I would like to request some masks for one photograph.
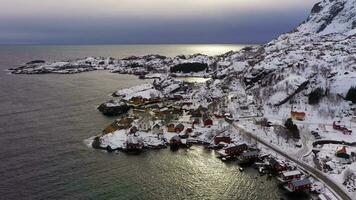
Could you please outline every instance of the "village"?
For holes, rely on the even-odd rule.
[[[319,199],[332,195],[321,183],[306,171],[300,168],[295,164],[280,156],[274,155],[273,151],[258,144],[252,139],[247,137],[240,131],[234,128],[232,124],[242,124],[255,127],[251,131],[275,129],[269,132],[277,132],[281,126],[273,123],[262,116],[259,106],[255,105],[253,98],[232,94],[214,99],[210,103],[198,102],[190,91],[197,83],[193,84],[170,79],[169,84],[158,89],[149,84],[119,91],[114,93],[116,97],[122,97],[119,104],[123,102],[130,107],[128,111],[103,130],[101,135],[92,138],[92,147],[110,152],[121,151],[131,154],[137,154],[148,149],[160,149],[169,147],[173,152],[181,148],[189,148],[195,144],[202,145],[206,148],[214,151],[223,162],[235,162],[240,165],[241,172],[247,167],[254,166],[259,173],[274,176],[279,180],[281,187],[290,192],[310,192]],[[285,140],[287,150],[299,151],[301,147],[298,137],[289,136],[285,137],[276,133],[272,136],[266,134],[265,139],[273,143],[283,144],[278,140]],[[300,122],[304,121],[306,116],[304,112],[291,111],[290,119]],[[334,128],[344,134],[352,134],[352,131],[335,123]],[[314,137],[321,136],[313,132]],[[167,93],[158,91],[165,91],[169,88]],[[336,157],[342,154],[336,153]],[[238,108],[234,103],[239,104]]]

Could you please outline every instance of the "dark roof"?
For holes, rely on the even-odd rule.
[[[248,151],[243,153],[242,152],[242,156],[247,156],[245,157],[252,156],[257,156],[258,155],[258,151]]]
[[[309,180],[311,179],[306,178],[306,179],[297,180],[291,181],[291,184],[296,187],[306,185],[311,184],[313,183]]]
[[[179,124],[174,128],[184,129],[184,125],[180,123],[181,124]]]

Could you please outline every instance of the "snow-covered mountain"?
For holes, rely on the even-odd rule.
[[[242,88],[255,96],[255,99],[262,99],[259,97],[264,97],[264,104],[279,106],[289,101],[295,95],[298,100],[305,101],[305,96],[317,87],[321,87],[332,95],[337,94],[344,96],[351,86],[356,85],[356,0],[325,0],[314,6],[310,15],[303,23],[292,32],[283,34],[276,39],[264,45],[246,48],[238,52],[225,54],[224,59],[217,63],[218,68],[216,72],[216,76],[223,79],[223,81],[218,80],[220,87],[227,88],[231,92]]]

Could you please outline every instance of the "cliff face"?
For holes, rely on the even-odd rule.
[[[297,31],[313,33],[317,33],[323,35],[335,33],[340,34],[350,35],[355,34],[356,22],[355,16],[356,14],[356,0],[325,0],[319,3],[318,3],[312,8],[311,13],[307,20],[297,28]]]

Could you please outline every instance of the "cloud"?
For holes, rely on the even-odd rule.
[[[268,0],[263,1],[257,0],[195,0],[190,2],[174,0],[90,0],[64,0],[60,1],[50,0],[1,0],[5,2],[0,9],[0,43],[68,43],[72,44],[91,43],[255,43],[266,42],[279,34],[290,30],[296,26],[300,21],[304,20],[309,12],[312,2],[308,0]]]

